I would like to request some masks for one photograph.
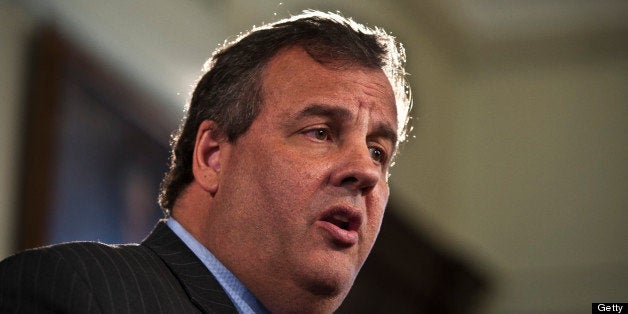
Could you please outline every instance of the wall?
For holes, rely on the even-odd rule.
[[[446,44],[436,45],[437,51],[424,57],[425,62],[412,71],[430,71],[426,78],[417,81],[419,88],[415,139],[399,159],[399,167],[393,175],[394,188],[402,200],[412,200],[419,208],[408,206],[407,217],[455,252],[470,259],[492,279],[493,293],[484,310],[490,313],[588,313],[590,302],[606,302],[625,298],[628,275],[628,253],[625,249],[628,238],[628,192],[628,43],[625,29],[606,32],[593,29],[583,32],[567,29],[565,33],[497,42],[485,41],[453,57]]]
[[[0,2],[0,60],[0,68],[2,72],[0,76],[0,141],[2,149],[0,151],[0,259],[12,254],[14,249],[16,214],[16,191],[18,179],[18,171],[20,164],[18,158],[21,145],[19,139],[22,108],[22,100],[25,95],[25,90],[23,85],[26,80],[26,59],[28,39],[34,24],[33,18],[16,5],[10,3]]]
[[[517,66],[507,69],[484,69],[464,78],[465,89],[460,90],[456,123],[456,172],[455,219],[449,225],[489,256],[497,268],[496,284],[500,287],[494,313],[565,311],[583,312],[582,304],[624,299],[628,280],[628,253],[625,249],[628,241],[628,193],[628,57],[598,55],[575,61],[545,63],[540,57],[532,66]]]

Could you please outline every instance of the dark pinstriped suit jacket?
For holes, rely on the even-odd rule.
[[[64,244],[26,251],[8,258],[0,264],[0,313],[32,312],[92,313],[238,313],[226,293],[208,270],[186,245],[161,221],[141,244],[112,246],[98,243],[82,242]]]

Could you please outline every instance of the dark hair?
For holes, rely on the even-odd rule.
[[[193,179],[192,168],[192,157],[199,125],[205,120],[215,121],[219,133],[231,142],[236,141],[249,127],[257,115],[262,104],[262,73],[269,60],[282,49],[297,45],[302,46],[313,59],[322,64],[348,66],[356,65],[371,68],[382,68],[389,79],[396,95],[400,142],[404,140],[407,131],[408,113],[411,106],[409,90],[405,80],[405,53],[402,46],[390,35],[378,28],[368,28],[338,14],[304,10],[302,14],[254,29],[217,49],[205,66],[206,73],[198,81],[182,124],[171,138],[172,155],[170,168],[163,181],[159,201],[161,207],[168,213],[172,209],[177,198]]]

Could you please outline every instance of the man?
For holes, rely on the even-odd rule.
[[[97,243],[72,243],[28,251],[6,259],[0,266],[0,311],[135,312],[283,313],[296,312],[329,313],[338,308],[370,251],[378,234],[389,193],[387,182],[389,168],[399,143],[404,138],[410,104],[403,71],[404,52],[389,35],[379,29],[370,29],[337,15],[308,11],[298,16],[256,29],[218,50],[207,65],[207,70],[195,88],[185,120],[174,138],[171,170],[164,179],[160,201],[168,216],[140,245],[111,246]]]

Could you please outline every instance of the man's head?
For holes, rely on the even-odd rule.
[[[247,130],[261,107],[261,74],[266,64],[279,50],[288,46],[302,45],[312,57],[323,64],[349,65],[353,64],[371,68],[382,68],[392,84],[396,96],[399,126],[399,142],[404,141],[407,129],[408,115],[411,106],[404,68],[405,54],[402,46],[396,42],[394,38],[378,28],[370,29],[335,14],[323,14],[319,12],[307,12],[301,15],[257,28],[217,50],[206,64],[206,71],[196,86],[184,120],[179,129],[172,137],[172,146],[171,167],[163,182],[160,198],[160,204],[164,210],[171,211],[180,192],[193,180],[191,165],[191,157],[195,142],[196,132],[201,122],[208,119],[215,121],[219,129],[230,141],[234,141]]]
[[[335,309],[346,295],[377,236],[389,194],[387,180],[389,166],[398,144],[405,136],[409,103],[403,68],[404,54],[392,37],[378,29],[369,29],[337,15],[307,12],[301,15],[256,29],[217,51],[208,64],[208,69],[195,88],[185,121],[173,141],[172,167],[164,181],[160,202],[168,210],[252,291],[264,305],[277,312],[290,311],[287,305],[309,306],[311,310],[328,311]]]

